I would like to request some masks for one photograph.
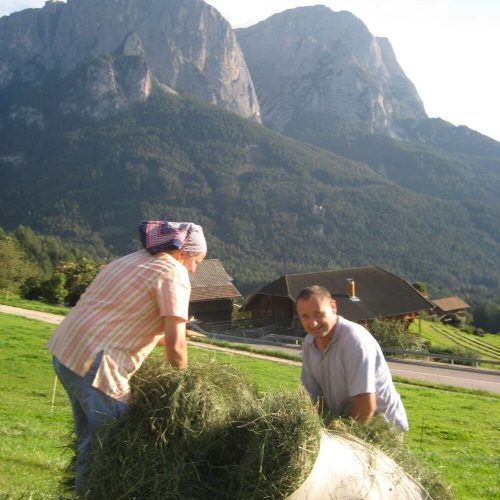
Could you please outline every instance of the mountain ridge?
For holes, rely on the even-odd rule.
[[[131,35],[140,40],[145,61],[157,80],[172,89],[188,93],[259,122],[259,108],[252,81],[234,34],[229,24],[216,9],[200,0],[170,0],[167,8],[162,0],[73,0],[69,2],[48,2],[42,9],[30,9],[0,18],[0,90],[19,82],[38,84],[49,74],[57,74],[64,78],[81,65],[88,63],[104,53],[111,54],[125,44]]]
[[[102,52],[97,51],[66,72],[42,70],[40,80],[28,64],[25,77],[0,89],[0,226],[13,231],[20,223],[42,232],[76,240],[104,242],[114,255],[138,248],[135,224],[146,217],[196,221],[206,227],[211,255],[222,259],[244,292],[281,274],[377,264],[409,280],[425,281],[433,291],[474,291],[494,295],[500,288],[492,270],[500,268],[500,238],[497,220],[500,208],[494,197],[498,180],[498,143],[475,133],[429,119],[410,85],[410,104],[393,105],[392,110],[415,107],[415,116],[408,118],[404,112],[391,115],[390,128],[375,134],[359,119],[367,113],[362,108],[354,121],[333,119],[331,114],[301,112],[283,126],[283,135],[224,110],[204,94],[192,98],[187,91],[169,85],[155,74],[142,32],[136,29],[118,37]],[[386,43],[371,36],[360,20],[355,23],[364,34],[363,47],[378,53],[371,67],[393,85],[399,75]],[[185,38],[182,54],[197,54],[228,28],[226,20],[219,27]],[[195,7],[192,19],[178,25],[181,38],[182,27],[197,25],[205,8],[199,0],[189,0]],[[343,50],[352,74],[358,75],[357,70],[344,43]],[[176,0],[173,19],[182,11],[189,17],[191,12]],[[110,1],[87,0],[89,5],[110,7]],[[305,38],[299,47],[318,46],[319,41]],[[116,5],[137,6],[137,0],[119,0]],[[355,16],[343,15],[344,30]],[[380,89],[382,84],[365,81],[362,85]],[[291,72],[287,83],[297,90],[293,77]],[[0,54],[6,50],[5,39],[0,41]],[[15,50],[8,61],[16,61]],[[392,80],[384,73],[392,69]],[[159,7],[158,0],[147,1]],[[331,57],[324,50],[320,57]]]
[[[454,201],[441,201],[403,189],[374,173],[369,167],[296,142],[236,116],[187,97],[166,94],[155,90],[149,100],[98,122],[53,117],[58,122],[15,143],[15,138],[26,125],[21,125],[0,138],[0,168],[6,181],[0,189],[0,226],[11,231],[21,223],[44,233],[74,238],[91,231],[116,254],[134,250],[138,244],[135,224],[144,218],[192,219],[206,227],[210,256],[221,258],[244,292],[280,274],[366,265],[379,265],[410,280],[423,280],[436,290],[454,290],[479,286],[496,287],[489,271],[499,265],[500,245],[472,223],[467,212]],[[17,163],[5,159],[7,151],[18,158]],[[460,262],[460,274],[456,271],[453,261]]]

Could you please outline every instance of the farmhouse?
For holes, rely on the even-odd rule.
[[[201,262],[198,266],[195,273],[190,274],[191,292],[189,311],[189,315],[203,321],[227,321],[231,319],[233,304],[233,300],[242,297],[240,293],[235,287],[232,282],[232,278],[226,272],[221,262],[217,259],[209,259]]]
[[[451,319],[453,315],[458,314],[462,314],[466,312],[471,307],[457,296],[443,298],[431,300],[435,307],[435,311],[442,321],[446,321]]]
[[[421,311],[433,309],[433,305],[406,281],[391,273],[377,266],[373,266],[333,271],[284,275],[251,294],[243,305],[243,310],[250,311],[254,320],[262,321],[266,319],[270,322],[293,326],[296,319],[295,310],[295,300],[301,289],[312,285],[320,285],[328,289],[337,303],[339,314],[350,320],[363,323],[377,318],[402,320],[408,322],[416,318]]]

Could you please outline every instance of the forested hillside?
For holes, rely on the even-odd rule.
[[[147,102],[99,122],[50,113],[50,101],[40,88],[40,95],[17,93],[18,102],[45,108],[46,124],[43,128],[19,122],[9,123],[5,113],[0,143],[0,166],[3,181],[0,186],[0,226],[11,232],[21,223],[45,234],[57,235],[99,247],[102,243],[116,256],[138,247],[137,223],[146,217],[196,221],[205,226],[211,257],[221,258],[243,292],[284,273],[377,264],[407,279],[425,281],[432,293],[480,289],[483,294],[492,296],[499,287],[496,269],[500,268],[500,244],[481,228],[458,200],[440,200],[399,187],[365,165],[293,141],[239,117],[187,97],[169,96],[157,91]],[[0,106],[5,111],[5,100]]]

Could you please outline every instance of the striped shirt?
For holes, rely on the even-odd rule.
[[[173,257],[166,253],[151,255],[144,249],[116,260],[105,266],[86,290],[75,307],[54,332],[47,345],[48,349],[66,367],[81,376],[86,374],[98,353],[103,351],[103,358],[92,385],[115,399],[126,401],[130,392],[129,379],[156,345],[164,333],[164,316],[177,316],[187,321],[190,292],[190,283],[186,268]]]

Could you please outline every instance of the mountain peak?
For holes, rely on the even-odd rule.
[[[259,121],[259,107],[252,81],[239,45],[229,23],[212,7],[200,0],[72,0],[67,3],[52,1],[40,9],[30,9],[0,19],[0,90],[19,83],[41,85],[49,74],[65,78],[79,67],[104,54],[115,54],[120,47],[125,54],[143,57],[155,79],[161,84],[180,92],[185,92],[248,118]]]
[[[392,132],[394,119],[422,118],[426,116],[423,105],[413,85],[404,74],[388,41],[374,37],[362,21],[349,12],[335,12],[322,5],[287,10],[251,27],[237,30],[237,35],[251,73],[261,105],[263,121],[281,132],[297,117],[313,113],[330,114],[337,123],[361,128],[369,132]]]

